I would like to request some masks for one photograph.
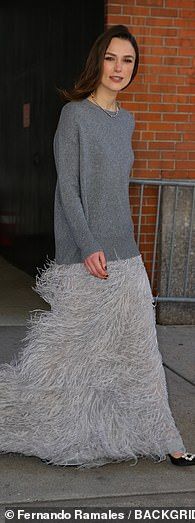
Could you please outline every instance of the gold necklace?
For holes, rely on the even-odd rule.
[[[107,112],[110,111],[105,109],[95,100],[95,97],[93,93],[91,93],[91,97],[94,101],[96,105],[102,109],[105,113],[111,117],[116,117],[118,115],[120,108],[119,102],[117,100],[116,103],[117,107],[116,111]],[[113,114],[110,113],[112,112]]]

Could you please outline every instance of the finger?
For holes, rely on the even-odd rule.
[[[96,276],[97,274],[97,273],[96,269],[91,260],[89,261],[84,261],[84,264],[87,270],[87,272],[88,272],[92,275]]]
[[[103,279],[107,279],[107,277],[105,273],[101,274],[100,273],[96,264],[94,260],[91,259],[88,263],[88,264],[90,267],[91,274],[92,274],[96,277]]]
[[[106,278],[108,277],[107,271],[102,267],[101,259],[102,259],[100,255],[102,254],[104,261],[104,265],[106,261],[105,258],[105,256],[103,251],[99,251],[95,253],[94,253],[88,257],[84,260],[84,264],[87,266],[91,274],[92,274],[97,277]]]
[[[88,263],[86,262],[84,262],[84,264],[88,273],[91,274],[93,274],[91,269]]]
[[[105,255],[103,251],[100,251],[99,256],[100,262],[102,267],[104,271],[106,270],[107,272],[107,268],[106,259]]]
[[[91,261],[92,261],[92,262],[95,267],[95,268],[99,275],[104,277],[107,276],[107,272],[106,271],[102,266],[101,261],[99,257],[99,254],[98,256],[94,256]]]
[[[92,261],[94,264],[99,274],[103,276],[107,275],[107,271],[105,270],[103,265],[102,264],[102,259],[101,255],[103,256],[104,260],[103,264],[105,265],[106,263],[105,257],[103,251],[100,251],[92,257]]]
[[[106,277],[105,274],[100,274],[100,272],[99,272],[95,263],[96,262],[91,261],[90,264],[91,269],[92,273],[95,277],[101,278],[105,278]]]

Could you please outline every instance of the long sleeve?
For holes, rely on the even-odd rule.
[[[54,155],[60,191],[61,198],[64,214],[74,240],[81,252],[81,260],[83,261],[89,255],[102,249],[101,245],[94,238],[87,223],[80,195],[79,170],[79,139],[78,126],[75,120],[75,114],[69,104],[63,107],[54,139]]]

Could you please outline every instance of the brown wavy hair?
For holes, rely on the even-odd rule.
[[[133,80],[137,73],[139,61],[139,49],[135,37],[131,34],[126,26],[122,25],[114,25],[98,36],[91,48],[83,70],[80,75],[73,88],[68,90],[64,89],[58,89],[59,92],[63,101],[66,102],[73,100],[79,100],[88,97],[92,91],[96,89],[100,83],[101,76],[103,68],[103,64],[104,56],[111,40],[114,37],[125,39],[130,41],[136,53],[134,68],[129,82],[124,88],[125,90]]]

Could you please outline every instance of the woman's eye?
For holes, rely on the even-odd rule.
[[[125,62],[129,63],[133,63],[131,59],[125,59]],[[115,58],[111,57],[105,57],[105,60],[112,60]]]

